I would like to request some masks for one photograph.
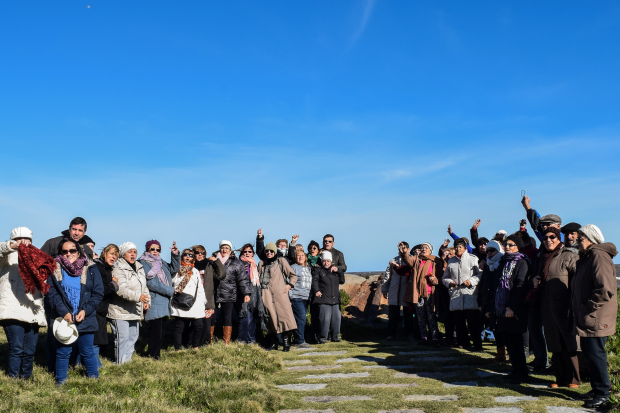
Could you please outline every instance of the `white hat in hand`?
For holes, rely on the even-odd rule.
[[[64,319],[60,317],[55,319],[53,326],[53,332],[54,336],[60,343],[65,345],[69,345],[75,342],[79,336],[76,325],[70,323]]]

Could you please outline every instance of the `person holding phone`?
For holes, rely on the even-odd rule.
[[[67,373],[72,350],[76,345],[89,378],[98,378],[98,358],[93,346],[94,335],[99,328],[96,316],[96,310],[104,295],[104,289],[100,272],[96,265],[88,267],[88,259],[77,242],[72,239],[64,239],[59,245],[58,254],[56,258],[57,266],[54,272],[47,280],[50,287],[48,294],[50,309],[50,315],[53,319],[62,318],[69,324],[75,324],[79,335],[76,341],[71,344],[64,344],[56,339],[56,347],[55,378],[57,385],[63,384],[67,379]]]

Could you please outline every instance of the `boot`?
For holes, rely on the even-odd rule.
[[[290,337],[289,332],[285,332],[282,334],[283,342],[283,351],[286,352],[290,351],[290,346],[291,348],[290,341]]]
[[[225,345],[229,346],[231,337],[232,331],[232,326],[224,326],[223,329],[223,338]]]
[[[273,333],[269,335],[269,336],[271,343],[266,349],[268,351],[277,350],[278,348],[278,339],[276,334],[274,333]]]
[[[214,336],[214,328],[215,328],[214,326],[210,326],[210,333],[209,341],[208,341],[210,346],[211,345],[212,345],[213,340]]]
[[[497,347],[497,354],[495,358],[492,360],[495,362],[502,362],[506,361],[506,350],[504,346],[500,347]]]

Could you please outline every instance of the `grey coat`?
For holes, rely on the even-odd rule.
[[[174,289],[172,286],[172,278],[171,274],[175,274],[179,271],[180,263],[180,254],[171,254],[171,262],[169,264],[162,259],[162,268],[166,276],[167,281],[167,285],[161,282],[157,276],[147,281],[147,285],[151,299],[151,305],[144,318],[147,322],[164,317],[169,317],[171,314],[171,299],[174,294]],[[151,264],[144,260],[138,260],[144,267],[145,276],[152,268]]]
[[[466,252],[459,258],[456,256],[449,260],[442,279],[443,284],[448,288],[450,296],[450,311],[478,309],[477,296],[478,291],[477,286],[480,280],[481,271],[478,264],[478,257],[472,254]],[[462,284],[468,279],[471,285],[468,287]],[[456,283],[456,287],[450,287],[451,282]]]
[[[408,277],[397,274],[393,267],[391,260],[387,268],[382,282],[381,289],[381,293],[388,296],[388,305],[394,305],[401,306],[408,305],[404,302],[404,298],[407,286]],[[406,264],[399,255],[392,260],[401,265],[406,265]]]

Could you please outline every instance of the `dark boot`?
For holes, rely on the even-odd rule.
[[[269,335],[270,341],[271,342],[270,345],[264,350],[270,351],[279,349],[278,348],[278,339],[276,334],[274,333],[273,333]]]
[[[286,352],[290,351],[290,337],[289,332],[285,332],[282,334],[283,342],[283,351]]]

